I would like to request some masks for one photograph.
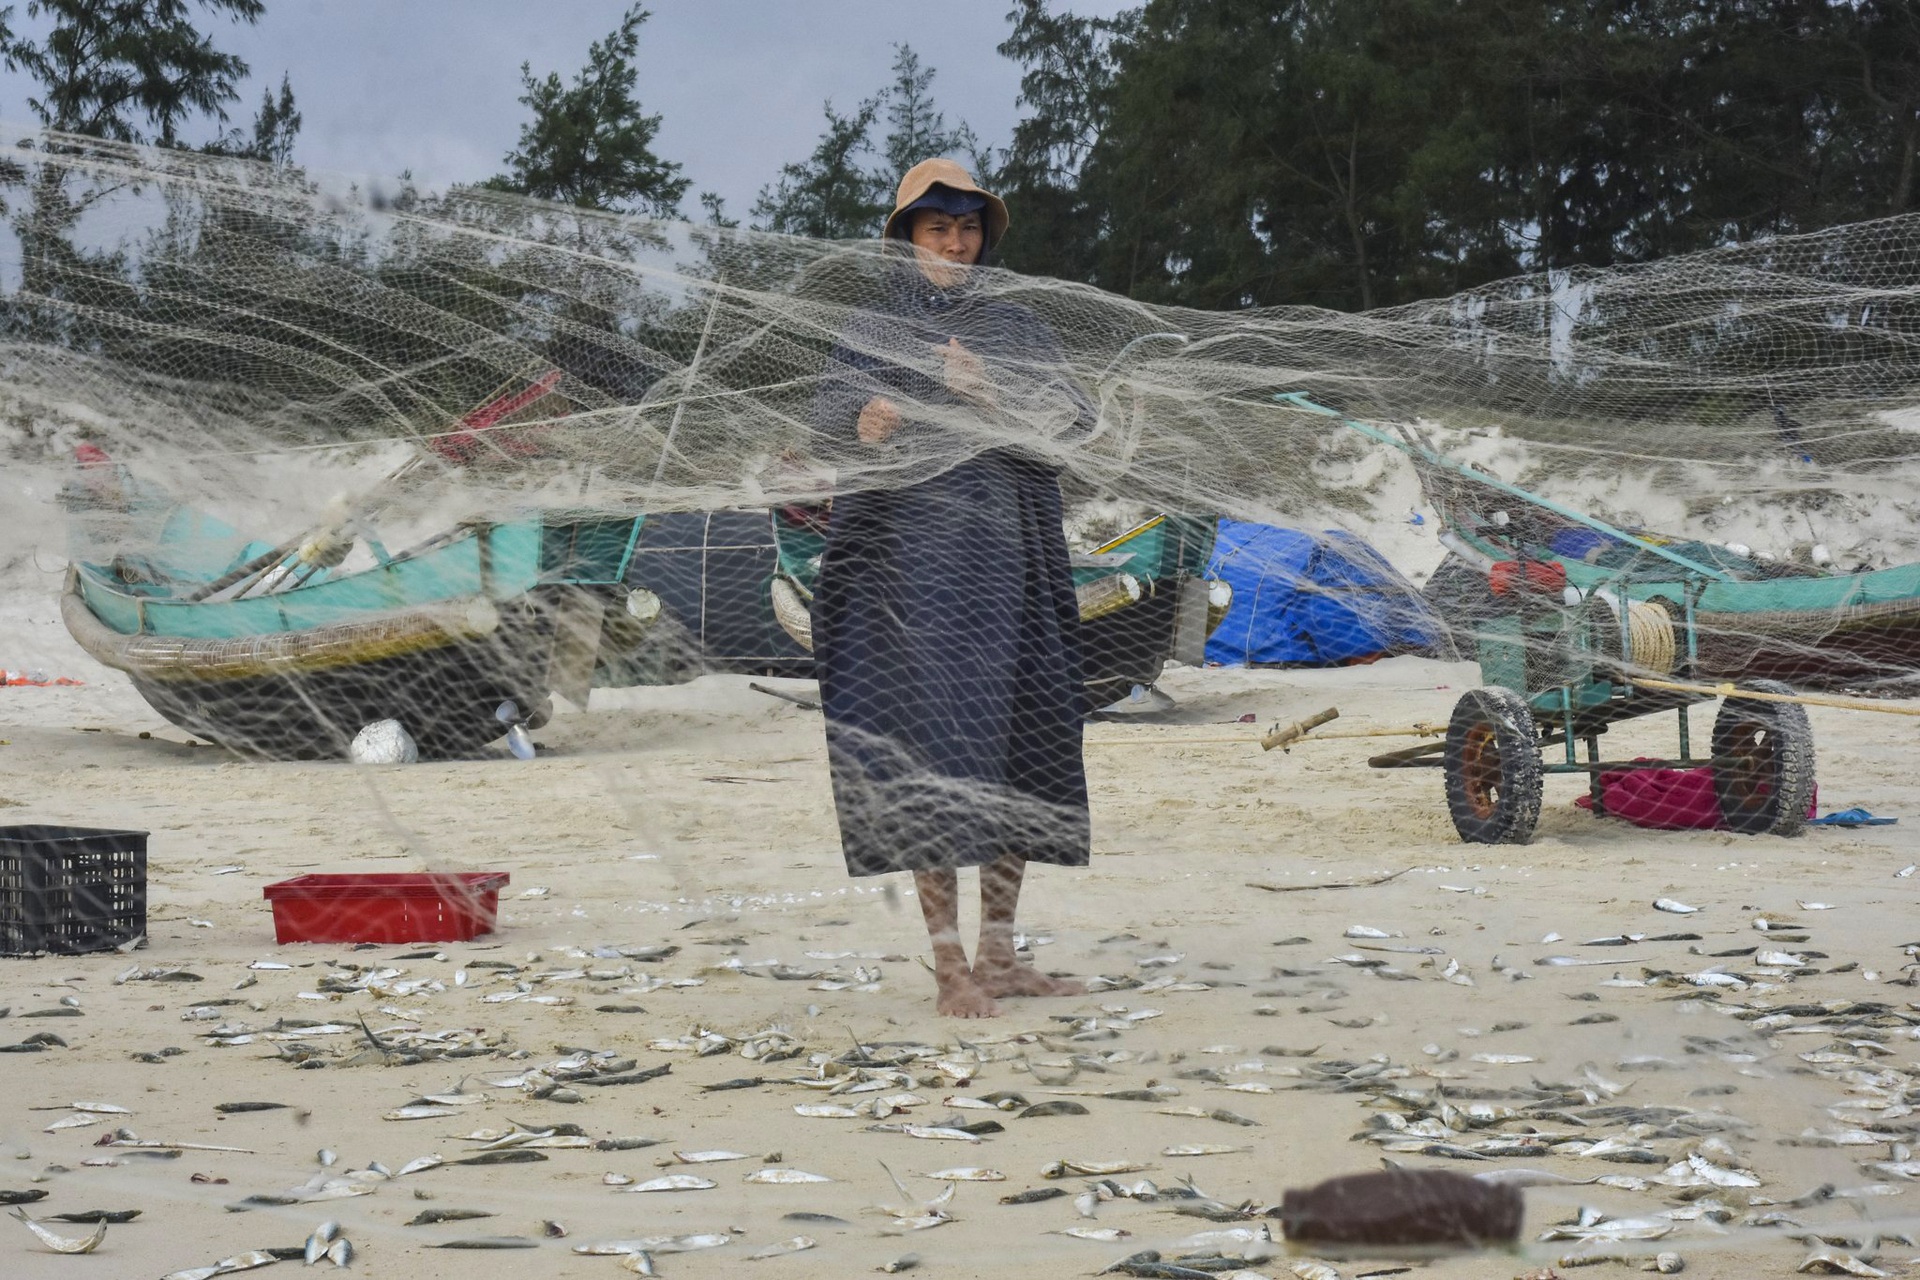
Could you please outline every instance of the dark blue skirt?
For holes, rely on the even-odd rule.
[[[1009,452],[992,450],[916,486],[839,495],[835,500],[813,607],[815,657],[827,727],[830,766],[845,858],[851,875],[983,865],[1011,853],[1033,862],[1079,866],[1089,862],[1089,819],[1082,751],[1084,699],[1076,642],[1078,613],[1062,526],[1062,498],[1053,470]]]

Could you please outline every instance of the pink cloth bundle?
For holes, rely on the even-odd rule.
[[[1600,773],[1600,783],[1605,815],[1620,818],[1642,827],[1667,830],[1725,829],[1713,783],[1713,772],[1709,767],[1686,770],[1670,769],[1619,770]],[[1575,803],[1589,810],[1594,805],[1590,796],[1580,796]],[[1817,814],[1817,790],[1808,812],[1810,818]]]

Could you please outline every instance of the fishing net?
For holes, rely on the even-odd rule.
[[[1457,935],[1493,872],[1448,850],[1603,830],[1542,795],[1542,770],[1576,774],[1592,808],[1647,825],[1791,836],[1818,810],[1807,703],[1902,693],[1920,662],[1920,218],[1897,218],[1633,267],[1550,272],[1379,312],[1177,310],[986,267],[937,285],[900,244],[834,243],[626,216],[33,132],[0,149],[0,393],[9,684],[79,678],[101,691],[104,725],[150,724],[113,762],[144,780],[107,806],[122,825],[204,833],[222,863],[428,871],[425,912],[379,940],[448,944],[301,972],[306,950],[233,969],[245,994],[183,1009],[200,1056],[266,1051],[266,1072],[407,1064],[444,1082],[387,1115],[457,1131],[484,1154],[601,1151],[609,1188],[643,1190],[635,1124],[567,1121],[664,1062],[756,1108],[684,1101],[672,1160],[764,1155],[771,1177],[672,1180],[726,1201],[624,1227],[552,1179],[467,1170],[520,1205],[510,1237],[558,1252],[526,1219],[588,1218],[614,1257],[781,1246],[772,1186],[809,1187],[795,1143],[828,1118],[955,1146],[1010,1128],[1051,1087],[1151,1114],[1153,1157],[1059,1148],[1043,1167],[1094,1212],[1197,1210],[1225,1225],[1125,1218],[1170,1267],[1276,1269],[1280,1187],[1259,1152],[1179,1187],[1181,1158],[1240,1159],[1222,1124],[1284,1125],[1308,1166],[1350,1170],[1349,1130],[1396,1160],[1522,1161],[1601,1181],[1537,1255],[1644,1259],[1739,1219],[1741,1249],[1773,1250],[1793,1214],[1828,1225],[1813,1250],[1874,1252],[1853,1215],[1918,1171],[1903,1149],[1908,1079],[1883,1061],[1913,1026],[1893,924],[1863,926],[1844,989],[1801,925],[1728,890],[1713,942],[1678,900],[1590,945],[1666,948],[1641,966],[1572,948],[1520,908],[1495,919],[1505,944],[1404,941],[1426,910],[1385,880],[1368,909],[1402,917],[1321,964],[1247,961],[1261,911],[1224,925],[1210,968],[1242,974],[1255,999],[1160,1023],[1145,999],[1225,990],[1145,886],[1117,928],[1090,913],[1017,937],[1024,957],[1069,936],[1103,976],[1059,1026],[922,1042],[879,1033],[871,1010],[922,982],[895,948],[840,944],[821,931],[890,910],[899,889],[864,872],[1085,854],[1079,713],[1126,721],[1088,728],[1095,851],[1145,852],[1224,838],[1175,818],[1218,781],[1196,722],[1231,720],[1240,744],[1335,701],[1344,719],[1271,739],[1318,738],[1349,767],[1419,767],[1387,820],[1353,807],[1332,856],[1392,861],[1425,849]],[[215,1253],[310,1230],[314,1201],[370,1195],[438,1167],[305,1165],[305,1134],[276,1130],[244,1154],[275,1231],[221,1232]],[[1517,981],[1581,982],[1586,963],[1647,1039],[1598,1013],[1545,1058],[1473,1045]],[[156,983],[268,953],[257,902],[180,889],[232,937],[196,951],[192,917],[95,983]],[[1022,1275],[1128,1233],[1058,1214],[1016,1249],[981,1192],[962,1231]],[[949,1178],[821,1195],[848,1214],[881,1196],[898,1235],[966,1218],[945,1191],[996,1175],[971,1149]],[[836,569],[953,625],[868,634],[834,610]],[[30,774],[52,821],[90,816],[78,764],[55,752]],[[1485,1005],[1471,1014],[1380,995],[1413,1030],[1371,1041],[1366,1005],[1398,980]],[[108,1135],[102,1187],[151,1196],[154,1142]],[[813,1219],[825,1275],[906,1253]],[[1279,1025],[1269,1046],[1231,1018],[1343,1012],[1338,1051]],[[294,937],[351,942],[338,894],[290,906]],[[521,880],[606,876],[612,895],[446,878],[517,859]],[[1259,1094],[1350,1094],[1310,1120]],[[483,955],[497,892],[519,957]],[[1034,676],[1065,643],[1079,656],[1073,688]],[[359,1223],[364,1248],[414,1248],[392,1221]],[[769,978],[701,1017],[691,991]],[[196,753],[222,781],[139,769]],[[883,440],[855,425],[876,397],[898,414]],[[1558,869],[1598,898],[1618,887],[1576,861]],[[1243,831],[1209,852],[1266,856],[1269,840]],[[769,837],[796,850],[788,863],[741,862]],[[368,1114],[350,1163],[395,1130]],[[926,339],[984,324],[979,352]],[[1758,1115],[1712,1099],[1766,1086]],[[825,884],[845,841],[858,880]],[[1257,758],[1223,794],[1257,793]],[[822,640],[843,664],[815,685]],[[822,1030],[822,1004],[864,1028]]]

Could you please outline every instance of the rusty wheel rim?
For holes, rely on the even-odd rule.
[[[1769,726],[1754,720],[1744,720],[1737,723],[1726,736],[1726,747],[1717,766],[1723,779],[1722,794],[1738,813],[1747,814],[1762,811],[1770,800],[1775,766],[1774,734]]]
[[[1490,723],[1479,723],[1469,729],[1462,744],[1461,757],[1461,777],[1465,797],[1475,817],[1482,820],[1490,819],[1497,810],[1502,777],[1496,731]]]

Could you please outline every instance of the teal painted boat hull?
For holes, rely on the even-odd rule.
[[[182,537],[146,559],[74,564],[62,610],[71,634],[96,658],[127,673],[154,710],[189,732],[254,759],[338,758],[366,723],[398,719],[428,758],[465,755],[504,735],[513,719],[539,723],[555,690],[583,703],[603,646],[633,642],[623,580],[643,518],[613,513],[536,513],[515,519],[469,524],[358,572],[316,578],[289,589],[229,599],[190,599],[225,570],[208,548],[232,544],[217,538]],[[504,720],[495,712],[510,700],[518,713]]]
[[[1696,653],[1686,667],[1691,675],[1719,680],[1771,679],[1806,689],[1867,685],[1909,680],[1920,663],[1920,563],[1855,573],[1741,578],[1693,583]],[[1547,554],[1534,547],[1529,556],[1562,565],[1569,585],[1588,593],[1602,589],[1635,600],[1664,602],[1673,616],[1680,616],[1689,586],[1678,574],[1663,573],[1644,560],[1625,568]],[[1499,560],[1516,558],[1514,545],[1488,537],[1485,526],[1456,519],[1448,521],[1456,534],[1476,552]]]

